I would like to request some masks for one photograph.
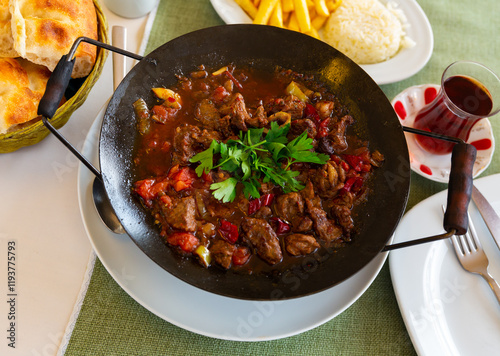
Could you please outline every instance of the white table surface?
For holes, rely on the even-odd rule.
[[[56,355],[79,293],[91,253],[91,247],[83,226],[77,198],[77,160],[54,136],[50,135],[39,144],[6,154],[0,154],[0,331],[0,355]],[[83,105],[75,112],[70,120],[60,131],[67,139],[80,149],[94,119],[113,91],[111,54],[109,54],[102,74]],[[138,19],[124,19],[112,13],[102,5],[108,21],[111,40],[111,28],[115,25],[126,26],[128,35],[127,49],[138,54],[149,15]],[[8,245],[11,240],[15,242],[16,293],[14,310],[10,309],[7,270]],[[15,319],[15,348],[9,347],[8,332],[11,322],[8,318],[12,310]],[[134,62],[129,59],[126,66],[130,68]]]

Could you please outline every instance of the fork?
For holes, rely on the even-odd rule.
[[[491,275],[488,271],[489,262],[487,257],[478,238],[472,221],[469,216],[469,228],[465,235],[452,235],[451,240],[453,245],[458,259],[464,269],[471,273],[479,274],[486,280],[493,291],[499,303],[500,303],[500,286],[496,280]]]

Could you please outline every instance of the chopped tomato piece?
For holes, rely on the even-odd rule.
[[[219,86],[213,91],[212,95],[212,99],[217,102],[223,102],[225,98],[229,96],[230,94],[223,86]]]
[[[178,111],[178,109],[165,106],[166,105],[155,105],[151,110],[152,114],[151,118],[156,121],[160,123],[164,124],[174,119]]]
[[[180,167],[176,166],[169,172],[169,176],[172,180],[172,184],[175,190],[179,191],[190,188],[194,182],[197,178],[196,172],[192,169],[188,167],[178,168]]]
[[[178,246],[184,251],[190,253],[194,251],[198,246],[200,242],[197,237],[192,234],[188,232],[174,232],[168,236],[166,240],[169,244],[174,246]]]
[[[220,219],[220,224],[219,231],[221,235],[224,239],[230,243],[234,244],[237,240],[239,235],[238,232],[238,227],[225,219]]]
[[[159,182],[156,181],[156,179],[145,179],[135,183],[135,192],[145,201],[146,205],[151,206],[151,202],[159,193],[164,191],[168,188],[169,184],[168,180],[163,180]]]

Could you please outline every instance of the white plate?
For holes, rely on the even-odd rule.
[[[419,355],[482,355],[498,355],[500,348],[500,306],[489,286],[480,276],[465,271],[458,262],[451,244],[447,239],[435,242],[392,251],[389,258],[391,276],[398,303],[410,336]],[[443,216],[441,204],[445,204],[447,191],[443,191],[425,200],[414,207],[405,215],[396,231],[394,242],[401,242],[420,237],[433,235],[443,232],[442,223]],[[490,273],[500,281],[500,251],[495,244],[475,205],[471,202],[469,209],[470,214],[480,240],[490,260]],[[476,180],[474,184],[486,197],[498,213],[500,210],[500,173]]]
[[[410,161],[411,169],[420,175],[431,180],[447,183],[449,180],[449,176],[451,168],[451,154],[439,155],[431,154],[420,147],[416,140],[416,135],[411,133],[405,133],[407,143],[410,155]],[[433,84],[426,84],[424,85],[412,86],[399,93],[391,102],[397,114],[401,124],[408,127],[413,127],[414,121],[417,114],[427,103],[431,102],[439,91],[440,86]],[[473,127],[469,135],[467,142],[476,147],[477,153],[473,168],[473,176],[476,177],[482,173],[490,164],[495,148],[495,141],[490,122],[486,118],[477,122]]]
[[[384,62],[375,64],[360,65],[372,78],[379,85],[391,83],[403,80],[415,74],[426,65],[432,54],[434,41],[432,29],[428,19],[419,4],[414,0],[393,0],[399,5],[399,9],[403,10],[407,18],[409,26],[406,31],[408,36],[417,44],[414,47],[401,50],[396,56]],[[218,14],[225,23],[230,24],[252,23],[251,18],[236,4],[234,0],[210,0],[212,5]]]
[[[78,181],[78,193],[83,221],[91,243],[103,265],[120,286],[135,300],[156,315],[177,326],[196,333],[215,338],[239,341],[260,341],[278,339],[298,334],[316,327],[330,320],[342,312],[355,302],[371,284],[384,264],[387,253],[381,253],[364,268],[348,280],[328,290],[306,297],[284,301],[256,302],[229,298],[202,291],[172,276],[157,265],[144,254],[127,235],[119,235],[111,233],[100,220],[93,204],[91,192],[93,175],[80,163]],[[98,137],[104,110],[100,112],[90,130],[82,151],[94,164],[98,165]]]

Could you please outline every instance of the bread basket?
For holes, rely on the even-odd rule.
[[[107,51],[98,47],[96,61],[91,72],[87,77],[80,80],[75,80],[71,82],[75,88],[75,92],[64,104],[60,106],[51,120],[52,125],[57,128],[64,126],[68,121],[74,111],[80,107],[86,99],[91,89],[98,79],[104,66],[107,55]],[[33,145],[41,141],[49,134],[49,130],[44,126],[40,119],[23,126],[17,130],[0,135],[0,153],[6,153],[15,151],[22,147]],[[93,0],[96,11],[98,28],[98,40],[105,43],[109,43],[108,38],[108,28],[107,21],[98,0]]]

